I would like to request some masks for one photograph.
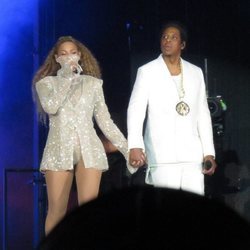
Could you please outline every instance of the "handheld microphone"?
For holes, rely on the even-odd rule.
[[[71,68],[73,73],[76,74],[80,75],[83,70],[82,69],[80,65],[78,64],[76,65],[72,65]]]
[[[203,167],[205,170],[209,170],[212,166],[212,162],[210,160],[206,160],[203,165]]]

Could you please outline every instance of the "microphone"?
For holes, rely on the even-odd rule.
[[[73,73],[76,74],[81,75],[79,74],[83,71],[80,65],[78,64],[76,65],[72,65],[71,68]]]
[[[205,170],[209,170],[212,166],[212,162],[210,160],[206,160],[203,165],[203,167]]]

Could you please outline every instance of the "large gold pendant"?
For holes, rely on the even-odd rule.
[[[179,115],[184,116],[185,116],[189,113],[190,109],[187,103],[186,103],[182,101],[180,102],[176,105],[176,110]]]

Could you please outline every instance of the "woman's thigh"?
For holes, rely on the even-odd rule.
[[[90,200],[94,199],[98,196],[100,184],[101,179],[102,171],[94,168],[85,168],[83,161],[81,160],[77,165],[75,171],[76,183],[77,187],[78,199],[78,203],[81,204],[89,201]]]
[[[46,184],[47,188],[47,192],[49,208],[50,209],[62,210],[62,211],[66,209],[72,184],[74,174],[73,171],[46,171],[45,176]]]

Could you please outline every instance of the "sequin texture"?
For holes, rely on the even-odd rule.
[[[102,86],[102,80],[86,75],[82,75],[76,80],[80,82],[72,84],[70,80],[59,76],[48,76],[37,82],[36,89],[43,108],[49,115],[49,132],[40,167],[40,171],[49,170],[57,171],[66,170],[72,170],[74,167],[74,157],[79,149],[86,168],[95,168],[103,171],[108,169],[108,164],[106,154],[103,145],[98,136],[94,127],[94,119],[104,134],[117,148],[124,156],[127,160],[128,155],[127,150],[127,140],[114,123],[111,117],[105,102]],[[79,140],[79,143],[75,143]]]

